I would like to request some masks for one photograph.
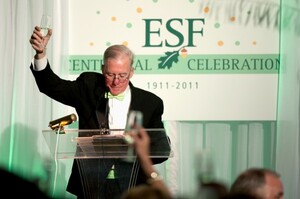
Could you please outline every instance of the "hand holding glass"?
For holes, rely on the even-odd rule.
[[[44,14],[42,17],[40,26],[42,35],[43,37],[47,35],[49,27],[50,29],[51,27],[51,16],[47,15]]]

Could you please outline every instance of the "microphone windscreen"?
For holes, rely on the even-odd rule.
[[[74,113],[63,117],[49,122],[49,127],[52,129],[56,129],[56,128],[64,126],[70,124],[78,119],[77,118],[77,117]]]

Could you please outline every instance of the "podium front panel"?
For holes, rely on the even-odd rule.
[[[135,185],[139,172],[139,164],[135,153],[132,146],[128,145],[123,134],[124,129],[105,130],[101,129],[88,130],[66,129],[62,131],[48,130],[43,130],[43,134],[50,151],[51,155],[55,160],[59,159],[63,160],[70,159],[74,159],[73,163],[79,172],[79,180],[81,181],[84,195],[83,197],[88,199],[99,198],[103,198],[103,194],[107,191],[104,186],[111,177],[111,172],[113,171],[113,177],[117,177],[121,190],[125,190]],[[150,157],[157,159],[166,159],[172,156],[172,150],[163,150],[159,144],[151,152]],[[149,134],[154,133],[161,133],[162,129],[145,129]],[[55,191],[57,175],[55,171],[54,184],[54,189]],[[162,139],[166,137],[163,133],[162,136],[154,136],[158,139]],[[58,171],[59,167],[54,170]]]

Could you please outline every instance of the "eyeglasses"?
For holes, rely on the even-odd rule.
[[[127,73],[113,74],[115,73],[106,73],[105,76],[107,79],[107,80],[111,81],[115,81],[113,80],[118,79],[120,83],[127,81],[129,78],[129,74]]]

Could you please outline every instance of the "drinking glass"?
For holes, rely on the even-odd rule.
[[[42,35],[43,37],[47,35],[49,27],[50,29],[51,27],[51,20],[52,20],[51,16],[44,14],[43,13],[41,20],[40,26]]]

